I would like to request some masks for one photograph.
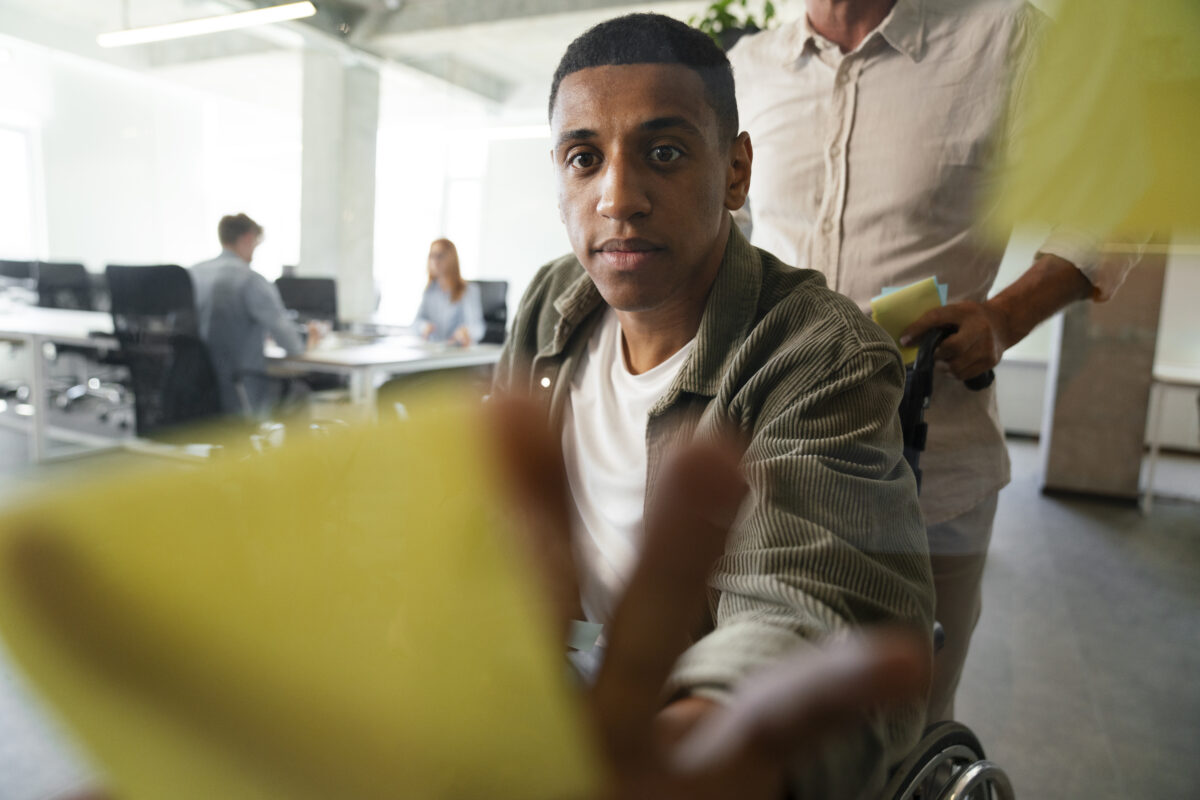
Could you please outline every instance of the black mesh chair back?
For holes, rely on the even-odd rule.
[[[284,276],[276,279],[275,283],[286,309],[295,312],[296,318],[302,321],[314,320],[336,322],[338,318],[337,289],[335,278],[292,277]]]
[[[481,300],[483,317],[485,324],[485,332],[480,343],[504,344],[506,335],[507,315],[507,299],[508,281],[479,280],[474,282],[480,287]]]
[[[171,440],[177,437],[180,427],[220,416],[220,402],[218,386],[207,348],[200,338],[191,277],[184,268],[174,265],[148,266],[110,266],[106,270],[115,335],[120,345],[121,359],[128,367],[133,386],[136,427],[138,436]]]
[[[34,276],[34,272],[35,262],[25,261],[0,260],[0,278],[17,281],[26,281],[33,280]]]
[[[0,290],[11,288],[19,288],[25,290],[32,290],[37,286],[34,278],[35,272],[35,262],[23,261],[0,260]]]
[[[36,262],[36,282],[39,307],[76,310],[94,310],[91,279],[85,267],[77,263]]]

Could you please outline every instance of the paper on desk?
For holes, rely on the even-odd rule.
[[[326,439],[291,442],[285,450],[182,472],[146,472],[62,488],[0,518],[0,630],[15,659],[98,761],[113,796],[125,800],[424,798],[570,798],[593,794],[599,776],[565,677],[562,642],[555,642],[543,607],[502,536],[476,419],[461,409],[421,415],[422,421],[339,433]]]
[[[899,345],[899,339],[904,330],[926,312],[945,303],[946,289],[934,276],[904,287],[888,287],[878,296],[871,300],[872,318],[890,335],[900,348],[904,362],[907,366],[915,361],[919,347],[904,347]]]

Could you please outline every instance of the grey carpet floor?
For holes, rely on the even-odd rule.
[[[1150,518],[1131,507],[1092,500],[1051,498],[1037,492],[1037,444],[1011,441],[1014,482],[1002,492],[984,582],[984,607],[958,694],[957,716],[976,731],[989,756],[1008,769],[1020,800],[1083,798],[1090,800],[1200,797],[1200,503],[1159,499]],[[1169,486],[1200,492],[1200,459],[1174,458]]]

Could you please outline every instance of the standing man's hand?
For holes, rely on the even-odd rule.
[[[900,341],[903,346],[919,345],[920,341],[929,331],[944,327],[954,328],[955,332],[942,341],[935,354],[939,360],[945,361],[956,378],[966,380],[986,372],[998,364],[1005,350],[1014,344],[1012,324],[1005,311],[990,304],[965,301],[929,310],[902,333]]]
[[[968,380],[996,366],[1005,351],[1023,339],[1036,326],[1072,302],[1092,297],[1095,290],[1090,280],[1071,262],[1052,254],[1039,253],[1031,267],[1006,289],[982,303],[965,301],[934,309],[926,313],[902,333],[900,341],[903,346],[915,345],[926,332],[938,327],[954,327],[958,331],[941,342],[935,356],[947,363],[956,378]]]
[[[881,631],[797,651],[737,686],[727,703],[690,695],[663,706],[663,689],[679,655],[691,644],[689,633],[707,611],[706,582],[747,491],[735,448],[690,444],[665,463],[658,494],[648,510],[642,548],[624,592],[606,628],[608,644],[598,678],[584,699],[609,780],[604,797],[672,800],[777,800],[784,796],[788,770],[818,751],[831,735],[865,721],[870,711],[918,698],[927,690],[931,656],[927,632]],[[494,466],[505,482],[524,548],[542,579],[564,635],[570,619],[579,618],[578,582],[570,536],[570,503],[559,443],[535,409],[518,400],[496,397],[488,405],[492,419]]]

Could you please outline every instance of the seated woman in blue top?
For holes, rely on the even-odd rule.
[[[478,342],[485,332],[479,285],[467,283],[461,276],[457,249],[450,240],[443,238],[432,241],[427,262],[428,280],[414,325],[425,339],[432,341],[450,341],[463,346]]]

